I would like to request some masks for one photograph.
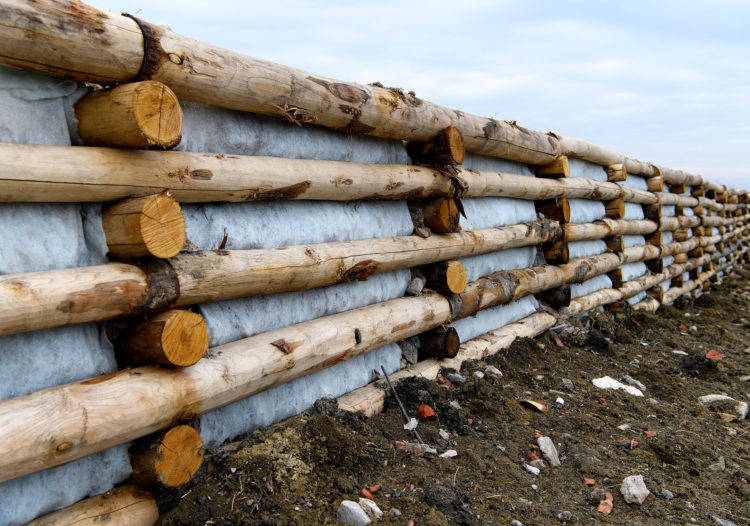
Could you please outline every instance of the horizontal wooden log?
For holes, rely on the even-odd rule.
[[[455,196],[455,181],[435,169],[415,166],[366,164],[345,162],[161,151],[126,151],[103,148],[48,146],[0,143],[0,201],[33,202],[98,202],[145,196],[167,191],[179,202],[229,201],[234,202],[303,199],[309,200],[412,199]],[[564,198],[581,198],[603,200],[622,198],[629,203],[652,204],[658,199],[652,193],[583,178],[547,179],[520,175],[459,169],[456,176],[464,190],[463,197],[499,196],[530,200]]]
[[[164,365],[184,367],[192,365],[202,358],[208,348],[209,340],[206,322],[201,315],[183,310],[170,310],[143,321],[130,324],[118,330],[113,342],[119,352],[124,353],[136,363],[155,363]]]
[[[702,196],[697,198],[700,206],[711,210],[718,211],[722,210],[726,208],[726,206],[713,200]]]
[[[213,348],[212,357],[203,359],[191,367],[177,369],[146,366],[59,386],[0,402],[0,482],[72,461],[175,425],[217,408],[372,350],[446,324],[451,318],[450,304],[442,295],[431,294],[423,296],[400,298],[290,326]]]
[[[649,312],[656,312],[661,305],[657,299],[653,297],[648,297],[631,306],[635,310],[641,310]]]
[[[153,80],[119,85],[113,88],[93,92],[81,99],[75,106],[75,113],[78,123],[78,132],[85,144],[126,148],[158,148],[167,149],[177,146],[182,136],[182,111],[178,100],[174,93],[165,85]]]
[[[31,526],[151,526],[157,522],[159,515],[155,499],[152,494],[137,486],[131,485],[124,485],[102,494],[81,501],[71,506],[36,519],[26,525]]]
[[[702,218],[698,216],[689,216],[679,215],[681,216],[669,217],[662,217],[659,223],[659,230],[664,231],[675,231],[689,228],[696,227],[702,224]]]
[[[204,453],[204,444],[198,432],[188,425],[179,425],[152,436],[143,438],[135,443],[131,448],[131,462],[133,470],[130,479],[137,484],[168,487],[178,487],[188,483],[202,465]]]
[[[658,204],[665,206],[670,206],[672,205],[686,207],[696,207],[699,203],[698,199],[693,197],[685,196],[663,192],[660,192],[655,194],[658,200]]]
[[[460,131],[453,126],[449,126],[438,133],[433,139],[426,143],[414,142],[406,142],[405,147],[408,155],[414,164],[443,166],[444,165],[457,165],[463,163],[465,158],[465,150],[463,137]]]
[[[423,377],[433,381],[443,366],[460,369],[463,362],[467,360],[479,360],[495,354],[501,350],[509,347],[516,338],[525,337],[533,337],[543,332],[557,323],[557,318],[551,314],[540,312],[528,316],[517,322],[512,323],[466,342],[461,345],[455,358],[447,360],[430,359],[419,362],[413,366],[401,370],[390,376],[391,381],[396,383],[406,378],[415,377]],[[387,392],[376,383],[371,383],[338,398],[338,405],[341,410],[359,412],[367,416],[372,416],[379,413],[383,410]]]
[[[693,174],[689,174],[681,170],[671,169],[672,168],[659,167],[660,172],[665,183],[672,184],[685,184],[691,186],[697,186],[705,183],[701,176]]]
[[[551,178],[566,178],[570,176],[570,170],[568,158],[565,156],[561,156],[550,163],[536,168],[535,172],[538,177]]]
[[[102,224],[108,247],[110,258],[119,259],[152,256],[158,258],[170,258],[178,254],[185,245],[186,238],[185,221],[179,203],[166,193],[128,199],[116,203],[102,210]]]
[[[602,239],[617,235],[646,235],[655,232],[658,227],[658,223],[648,220],[617,220],[606,218],[591,223],[571,224],[562,224],[564,241],[576,241]]]
[[[144,269],[134,265],[116,263],[75,269],[0,276],[0,335],[110,319],[139,313],[156,312],[175,306],[184,306],[232,298],[308,289],[353,280],[362,280],[373,274],[524,246],[533,246],[554,241],[563,235],[559,223],[536,222],[528,224],[435,236],[426,239],[412,236],[253,250],[231,251],[223,250],[181,254],[170,260],[152,263]]]

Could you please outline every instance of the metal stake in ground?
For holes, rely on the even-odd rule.
[[[407,424],[411,421],[401,401],[394,388],[384,367],[381,364],[381,370],[382,370],[389,387],[391,390],[398,404],[405,419]],[[411,429],[420,444],[422,445],[426,445],[420,436],[416,429]]]

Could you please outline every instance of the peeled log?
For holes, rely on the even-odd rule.
[[[47,389],[0,402],[0,482],[72,461],[175,425],[217,408],[389,344],[421,333],[450,322],[451,312],[448,301],[437,293],[423,296],[400,298],[278,329],[214,348],[212,355],[187,368],[140,367]]]
[[[608,237],[619,235],[646,235],[652,233],[657,230],[658,226],[654,221],[646,220],[620,220],[605,218],[592,223],[570,224],[563,224],[562,227],[565,241],[574,241],[604,239]]]
[[[423,204],[424,223],[428,227],[435,233],[439,234],[457,232],[460,219],[460,214],[454,198],[439,198],[428,201]]]
[[[551,222],[535,222],[527,224],[434,236],[425,239],[411,236],[241,251],[211,251],[179,255],[169,260],[155,260],[144,270],[134,265],[117,263],[73,269],[0,276],[0,335],[109,319],[130,315],[158,312],[176,306],[184,306],[226,299],[309,289],[347,281],[364,279],[373,274],[507,249],[547,243],[563,236],[559,225]]]
[[[201,315],[186,310],[171,310],[155,316],[143,322],[133,324],[121,329],[114,343],[117,348],[131,357],[138,363],[155,363],[183,367],[192,365],[202,358],[208,348],[209,340],[206,322]]]
[[[419,339],[420,345],[418,355],[418,360],[424,360],[430,358],[454,358],[458,352],[460,343],[458,334],[455,328],[448,326],[441,326],[419,335]]]
[[[561,156],[550,163],[536,168],[535,172],[538,177],[553,178],[567,178],[570,174],[569,162],[567,156]]]
[[[624,164],[620,163],[621,164],[613,164],[606,167],[605,170],[607,174],[607,180],[610,182],[621,182],[627,180],[627,169]]]
[[[235,202],[301,199],[312,200],[413,199],[455,196],[455,184],[451,178],[433,168],[415,166],[367,164],[335,161],[291,159],[167,151],[129,151],[105,148],[48,146],[0,143],[0,201],[33,202],[101,202],[154,194],[167,190],[180,202],[230,201]],[[496,172],[457,169],[456,177],[465,189],[463,197],[499,196],[530,200],[549,199],[562,197],[607,200],[619,198],[643,204],[655,204],[657,199],[654,194],[611,183],[578,178],[549,179]]]
[[[424,270],[427,281],[427,286],[442,293],[446,294],[450,293],[459,294],[465,290],[467,282],[467,274],[464,266],[460,261],[450,260],[427,266]]]
[[[625,203],[623,199],[616,199],[604,202],[605,208],[605,213],[608,218],[618,219],[622,219],[625,214]]]
[[[158,485],[166,487],[177,487],[187,484],[200,467],[203,461],[204,451],[203,441],[197,431],[186,425],[179,425],[151,437],[147,437],[136,442],[131,449],[131,462],[133,470],[130,480],[138,484],[147,485]]]
[[[413,164],[432,165],[457,165],[463,163],[465,158],[465,152],[463,136],[459,130],[452,125],[440,131],[431,141],[426,143],[412,142],[407,142],[405,146],[407,153]]]
[[[92,92],[77,103],[75,108],[79,134],[86,145],[109,146],[123,148],[149,148],[153,147],[167,149],[177,146],[182,136],[182,112],[177,96],[166,86],[154,80],[119,85],[113,88]]]
[[[570,206],[567,198],[557,198],[559,199],[540,200],[535,202],[536,211],[541,214],[543,214],[545,218],[562,223],[568,223],[570,219]]]
[[[106,237],[110,258],[134,258],[148,256],[167,259],[177,255],[184,246],[186,238],[185,221],[178,202],[166,193],[144,197],[128,199],[105,208],[102,212],[102,226]]]
[[[664,183],[662,178],[660,176],[647,179],[647,190],[650,192],[662,192],[664,189]]]
[[[156,523],[159,517],[156,502],[152,494],[137,486],[129,485],[124,485],[97,496],[83,500],[71,506],[36,519],[26,525],[31,526],[150,526]]]

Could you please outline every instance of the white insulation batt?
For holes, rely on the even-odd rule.
[[[516,321],[535,312],[538,307],[538,302],[534,296],[528,296],[507,305],[501,305],[488,309],[479,312],[474,316],[455,321],[452,325],[456,330],[462,343],[486,333]]]
[[[0,275],[62,269],[102,263],[106,249],[101,232],[99,206],[72,204],[0,204]],[[0,336],[0,400],[23,395],[29,392],[91,377],[116,370],[113,351],[96,323],[12,335]],[[41,514],[69,505],[89,495],[104,492],[131,474],[126,446],[121,446],[73,463],[0,484],[0,525],[23,524]],[[67,117],[81,92],[76,83],[0,67],[0,141],[53,145],[71,145]]]
[[[579,284],[571,284],[571,299],[578,298],[590,294],[599,290],[612,287],[611,279],[606,275],[600,275],[594,277]]]
[[[469,283],[498,271],[518,269],[532,267],[536,257],[537,247],[523,247],[519,248],[511,249],[470,257],[462,258],[458,260],[464,265]]]
[[[607,251],[606,243],[602,240],[586,240],[582,241],[577,241],[568,243],[569,258],[576,258],[587,257],[601,254]]]

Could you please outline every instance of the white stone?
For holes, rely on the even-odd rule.
[[[383,517],[383,513],[374,501],[364,498],[360,498],[358,503],[359,505],[367,515],[369,517],[372,519],[379,519]]]
[[[620,490],[624,498],[627,503],[633,503],[642,504],[650,493],[645,484],[642,475],[635,475],[624,478]]]
[[[634,396],[643,397],[643,393],[637,388],[622,383],[606,375],[605,377],[597,378],[591,381],[595,386],[602,389],[607,389],[622,390]]]
[[[495,367],[491,365],[490,365],[486,367],[485,368],[484,372],[487,374],[491,374],[502,378],[503,374],[500,370]]]
[[[528,464],[524,464],[523,467],[530,473],[538,476],[540,473],[540,469],[537,468]]]
[[[637,388],[642,391],[646,391],[646,387],[644,384],[628,375],[623,375],[623,379],[627,384]]]
[[[688,356],[689,355],[687,352],[679,350],[676,350],[672,351],[672,354],[684,356]]]
[[[444,440],[449,440],[451,435],[449,435],[451,434],[443,429],[439,429],[439,436]]]
[[[404,429],[410,431],[415,429],[418,425],[418,421],[414,418],[410,418],[408,423],[403,426]]]
[[[548,437],[544,436],[537,437],[537,442],[544,457],[548,462],[551,467],[557,467],[561,465],[559,458],[558,453],[554,444],[552,440]]]
[[[559,405],[564,405],[565,403],[564,399],[563,398],[558,396],[556,400],[556,403]]]
[[[438,456],[441,458],[453,458],[457,456],[457,452],[452,449],[448,449],[450,450],[447,450],[443,453]]]
[[[337,512],[337,517],[342,523],[347,525],[364,526],[371,524],[371,520],[366,513],[358,503],[347,500],[343,500],[340,505]]]
[[[485,373],[484,373],[481,371],[476,371],[472,374],[478,378],[481,379],[485,377]]]

